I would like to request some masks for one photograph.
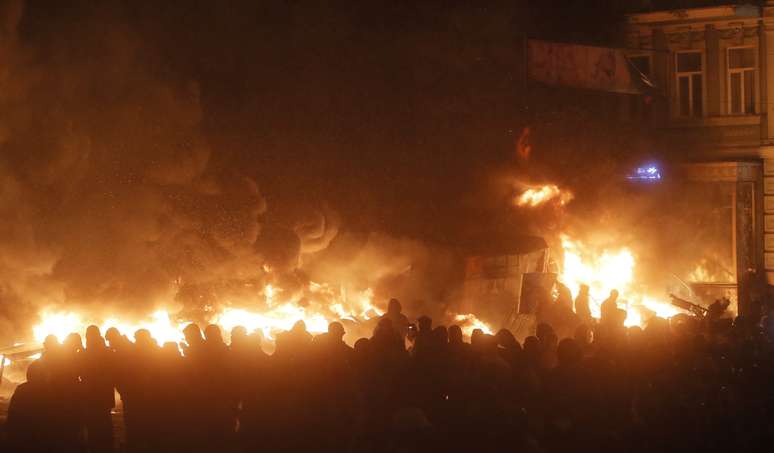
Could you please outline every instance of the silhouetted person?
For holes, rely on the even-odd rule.
[[[134,334],[135,341],[131,357],[130,379],[129,383],[131,396],[130,409],[126,414],[127,442],[129,448],[135,451],[144,451],[159,448],[160,427],[163,422],[163,414],[159,407],[158,369],[159,347],[147,329],[138,329]]]
[[[200,370],[204,379],[204,393],[209,396],[201,404],[202,416],[205,420],[205,429],[207,444],[221,448],[233,439],[235,428],[236,401],[238,397],[238,389],[232,384],[229,371],[228,348],[223,339],[221,330],[216,324],[210,324],[205,329],[204,333],[205,339],[203,347],[205,367]]]
[[[409,323],[408,319],[402,312],[402,307],[398,299],[389,299],[387,312],[380,318],[385,319],[389,319],[392,324],[393,331],[400,338],[401,342],[404,340],[407,334]]]
[[[84,423],[86,428],[88,449],[93,453],[113,451],[113,428],[111,416],[111,411],[115,405],[114,389],[111,351],[107,347],[98,327],[91,324],[86,331],[86,346],[81,357],[80,375],[83,388]]]
[[[581,350],[584,356],[590,355],[592,351],[593,333],[592,329],[586,324],[580,324],[576,329],[574,334],[574,338]]]
[[[590,324],[592,319],[590,308],[590,301],[589,286],[581,283],[578,293],[574,302],[576,314],[582,323]]]
[[[50,381],[53,394],[51,399],[55,408],[52,412],[56,434],[56,441],[62,450],[74,450],[80,448],[81,436],[81,430],[83,423],[84,396],[78,369],[83,348],[81,336],[76,333],[70,333],[65,338],[56,355],[57,359],[49,362]]]
[[[332,358],[338,361],[344,362],[348,366],[352,361],[353,349],[346,344],[343,340],[345,332],[343,325],[339,322],[331,322],[328,326],[327,332],[318,336],[315,340],[319,345],[319,347],[326,358]]]
[[[434,339],[433,341],[432,324],[432,319],[427,316],[422,316],[417,319],[418,328],[412,351],[413,355],[421,357],[424,355],[432,355]]]
[[[535,370],[537,370],[539,366],[542,353],[541,342],[536,336],[530,336],[525,339],[523,347],[524,355],[526,364],[527,364]]]
[[[27,381],[16,388],[9,404],[5,429],[7,433],[9,452],[42,452],[55,451],[63,446],[58,442],[55,426],[56,420],[52,418],[53,412],[56,408],[51,403],[52,397],[48,374],[44,363],[40,360],[36,360],[29,365],[26,373]]]
[[[122,334],[114,327],[109,327],[105,333],[105,338],[111,353],[109,367],[113,373],[113,378],[115,387],[120,396],[123,415],[123,422],[126,432],[126,437],[130,437],[132,410],[132,403],[134,396],[131,391],[134,390],[133,382],[134,364],[134,345],[126,336]]]
[[[604,322],[607,320],[612,320],[616,318],[616,310],[618,309],[617,302],[619,295],[618,290],[612,289],[610,293],[609,297],[603,301],[600,307],[601,315],[601,321]]]
[[[276,342],[275,355],[283,359],[294,361],[299,361],[305,359],[310,352],[313,338],[311,334],[307,331],[305,322],[302,319],[293,324],[291,330],[278,334]]]
[[[506,329],[502,329],[494,336],[497,343],[499,352],[502,358],[513,368],[520,366],[522,359],[522,351],[521,347],[516,339],[510,331]]]
[[[204,342],[201,330],[195,323],[189,323],[183,330],[185,341],[183,349],[184,355],[188,357],[201,354]]]
[[[548,444],[552,449],[563,450],[579,448],[587,451],[589,447],[583,443],[583,436],[587,435],[589,419],[589,415],[593,409],[593,401],[589,392],[589,379],[582,367],[583,359],[583,352],[575,340],[567,338],[562,340],[557,347],[558,365],[545,376],[546,385],[545,400],[547,413],[546,422]]]
[[[188,382],[184,374],[183,359],[177,343],[173,342],[165,342],[158,353],[158,368],[154,384],[156,391],[156,410],[160,413],[158,418],[161,422],[156,431],[158,439],[154,442],[159,451],[168,451],[183,450],[184,445],[181,440],[189,437],[189,430],[193,428],[187,422],[186,408],[184,404],[187,394],[186,390]]]

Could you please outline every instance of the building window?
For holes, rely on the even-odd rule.
[[[690,117],[698,117],[703,115],[703,75],[702,54],[699,50],[690,52],[681,52],[676,54],[676,74],[678,106],[678,112],[679,116]]]
[[[728,74],[728,88],[729,110],[729,114],[751,114],[755,113],[755,48],[751,47],[743,48],[731,48],[727,49]]]
[[[651,57],[648,55],[638,55],[629,57],[629,59],[635,68],[641,73],[647,77],[651,79]]]

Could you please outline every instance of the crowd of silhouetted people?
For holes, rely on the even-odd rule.
[[[505,328],[492,336],[476,329],[467,343],[459,326],[434,326],[429,318],[421,317],[412,325],[394,299],[369,338],[361,338],[351,347],[344,342],[342,324],[331,322],[327,333],[312,336],[301,322],[276,338],[274,354],[264,353],[261,335],[234,327],[227,345],[219,326],[188,325],[184,330],[185,343],[158,345],[147,330],[137,330],[132,341],[113,328],[103,333],[94,325],[85,331],[85,345],[75,332],[60,344],[54,336],[46,339],[42,356],[29,365],[27,382],[15,389],[5,426],[7,451],[128,452],[264,451],[411,452],[546,451],[752,451],[774,445],[774,359],[772,344],[760,320],[689,317],[651,320],[645,328],[625,327],[612,298],[599,321],[585,318],[582,294],[572,336],[562,338],[548,323],[540,323],[521,343]],[[122,403],[122,419],[113,415],[116,391]]]

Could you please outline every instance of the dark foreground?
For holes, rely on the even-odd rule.
[[[277,339],[275,354],[264,354],[258,338],[237,327],[228,346],[215,326],[186,328],[182,355],[174,343],[158,347],[147,332],[137,331],[134,343],[114,330],[106,332],[107,344],[96,329],[87,330],[85,348],[74,335],[61,345],[49,339],[43,356],[29,367],[28,381],[17,389],[10,404],[1,451],[187,451],[341,451],[346,452],[477,451],[630,451],[768,451],[774,439],[774,355],[766,320],[675,318],[670,322],[656,318],[644,329],[623,327],[619,317],[603,317],[602,322],[573,320],[575,337],[560,339],[548,324],[540,324],[535,335],[520,344],[507,329],[490,336],[477,331],[466,344],[458,326],[433,328],[428,319],[420,319],[418,331],[408,327],[408,321],[395,306],[379,323],[371,338],[358,340],[352,349],[343,342],[341,325],[333,322],[328,333],[313,338],[300,324]],[[125,417],[110,416],[115,404],[114,389],[122,396]]]

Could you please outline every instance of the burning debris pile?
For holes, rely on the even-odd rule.
[[[598,319],[601,315],[601,303],[615,290],[620,293],[619,302],[623,304],[627,314],[625,326],[644,326],[650,317],[655,316],[668,318],[684,311],[647,293],[647,288],[637,280],[635,256],[627,247],[611,250],[590,248],[580,241],[573,239],[566,235],[562,235],[561,242],[563,253],[563,264],[558,280],[569,288],[574,296],[578,295],[582,285],[589,286],[590,306],[592,316]]]
[[[615,244],[616,233],[599,229],[590,234],[578,233],[586,230],[569,225],[563,227],[557,238],[553,252],[558,282],[569,290],[573,299],[577,299],[582,287],[588,287],[589,308],[592,317],[599,319],[601,315],[601,305],[614,291],[618,293],[617,305],[626,311],[625,326],[645,326],[650,318],[655,316],[669,318],[679,313],[688,312],[670,303],[667,292],[660,294],[643,279],[642,268],[638,265],[637,254],[628,246]],[[564,209],[573,198],[573,194],[566,190],[560,190],[556,184],[547,184],[534,186],[518,183],[515,205],[520,208],[537,209],[551,208],[558,211],[560,216],[565,216]]]

